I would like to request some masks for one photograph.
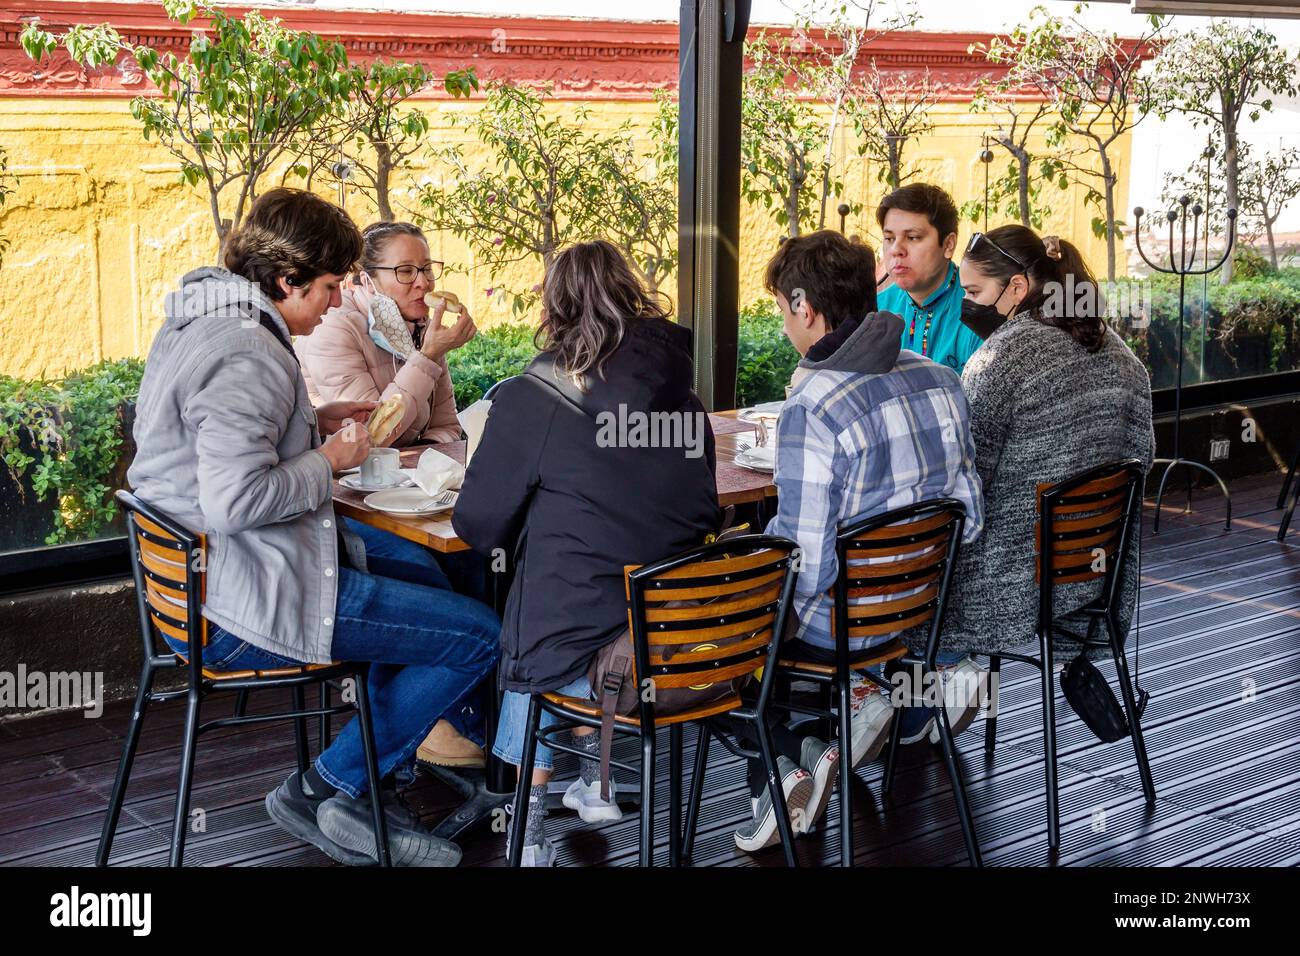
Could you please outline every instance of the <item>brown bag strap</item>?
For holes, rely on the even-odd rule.
[[[602,689],[601,714],[600,769],[601,799],[607,803],[610,799],[610,766],[612,743],[618,701],[628,668],[628,661],[626,657],[619,656],[613,659],[612,665],[605,675]]]

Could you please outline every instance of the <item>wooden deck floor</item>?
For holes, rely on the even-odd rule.
[[[1235,483],[1233,531],[1222,531],[1222,501],[1200,490],[1192,514],[1167,511],[1160,536],[1147,536],[1141,616],[1141,679],[1152,696],[1144,721],[1159,797],[1155,812],[1146,813],[1129,740],[1100,744],[1058,697],[1063,846],[1055,861],[1047,853],[1037,678],[1030,668],[1012,663],[1003,671],[998,753],[986,761],[980,722],[958,740],[987,865],[1297,865],[1300,859],[1300,546],[1275,542],[1277,477],[1268,476]],[[116,703],[98,721],[65,712],[0,725],[0,865],[85,865],[92,860],[129,707]],[[266,816],[262,799],[294,765],[292,734],[287,725],[219,730],[202,738],[192,806],[204,810],[206,831],[191,835],[185,862],[191,865],[324,865],[329,859],[278,829]],[[923,745],[904,749],[892,800],[884,805],[879,794],[880,763],[860,769],[855,797],[855,854],[858,865],[957,865],[966,862],[948,785],[936,750]],[[114,852],[115,865],[162,865],[164,861],[178,755],[180,705],[157,707],[146,725]],[[743,766],[714,746],[697,840],[696,865],[781,866],[779,848],[750,857],[734,848],[731,833],[748,812]],[[630,813],[619,823],[591,829],[564,811],[547,820],[562,865],[633,865],[636,855],[636,814]],[[824,829],[798,842],[805,865],[836,861],[839,841],[834,800]],[[437,821],[456,802],[448,787],[424,776],[408,796],[427,821]],[[485,827],[462,841],[466,866],[502,865],[503,838]],[[666,832],[666,809],[661,795],[659,832]],[[659,862],[666,863],[666,846],[659,838]]]

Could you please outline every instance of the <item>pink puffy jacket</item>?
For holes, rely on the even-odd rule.
[[[333,401],[382,401],[398,390],[406,395],[406,412],[389,445],[406,445],[417,441],[447,442],[461,439],[450,373],[444,356],[434,361],[417,351],[404,362],[378,347],[370,337],[367,316],[369,303],[366,291],[355,288],[342,292],[342,305],[327,312],[319,326],[308,335],[297,338],[294,344],[313,405]]]

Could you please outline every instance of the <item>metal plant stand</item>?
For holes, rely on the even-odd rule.
[[[1206,275],[1219,269],[1231,253],[1235,240],[1236,208],[1225,211],[1228,221],[1226,248],[1217,262],[1210,266],[1207,249],[1202,268],[1194,268],[1199,218],[1204,212],[1199,203],[1191,206],[1192,222],[1192,239],[1190,249],[1187,241],[1189,196],[1179,198],[1180,211],[1172,209],[1166,213],[1169,229],[1169,267],[1163,267],[1152,261],[1141,247],[1141,222],[1144,211],[1140,206],[1134,209],[1136,246],[1141,257],[1152,270],[1179,276],[1178,321],[1178,354],[1175,393],[1175,429],[1172,459],[1154,459],[1153,464],[1166,464],[1156,495],[1153,533],[1159,532],[1163,494],[1170,475],[1177,466],[1200,470],[1213,478],[1222,492],[1226,506],[1225,531],[1231,528],[1231,497],[1226,485],[1211,467],[1198,461],[1182,457],[1180,451],[1182,416],[1181,392],[1183,384],[1185,308],[1185,284],[1188,275]],[[1174,248],[1174,226],[1180,221],[1180,247],[1176,256]],[[1191,506],[1192,480],[1188,472],[1188,511]]]

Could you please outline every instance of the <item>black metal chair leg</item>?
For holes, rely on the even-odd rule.
[[[381,779],[378,767],[375,741],[373,735],[373,722],[368,694],[368,676],[364,671],[355,674],[356,688],[356,704],[367,774],[367,780],[378,862],[381,867],[391,867],[391,856],[381,790]],[[305,724],[304,720],[304,735],[302,739],[305,745]]]
[[[1282,509],[1293,481],[1298,467],[1300,467],[1300,443],[1297,443],[1297,447],[1285,476],[1277,501],[1276,508]]]
[[[1294,489],[1283,513],[1280,520],[1277,540],[1282,543],[1285,539],[1298,502],[1300,500],[1300,481],[1297,481]]]
[[[169,867],[180,867],[182,863],[188,825],[188,814],[198,734],[201,694],[192,688],[187,698],[187,706],[183,734],[181,761],[174,815]]]
[[[692,858],[696,826],[698,822],[702,798],[703,785],[707,766],[708,752],[711,740],[711,734],[705,722],[700,722],[698,726],[695,758],[688,809],[684,828],[682,858],[687,861]]]
[[[957,810],[970,863],[974,867],[982,867],[982,862],[964,785],[956,757],[955,746],[946,707],[938,707],[939,714],[937,724],[945,763],[952,787]]]
[[[1054,704],[1054,677],[1051,653],[1051,634],[1045,637],[1040,635],[1042,662],[1041,682],[1042,686],[1042,709],[1046,788],[1048,839],[1049,849],[1058,850],[1060,845],[1059,803]]]
[[[995,752],[997,713],[1000,705],[1000,677],[1001,657],[997,655],[990,655],[989,678],[989,709],[986,717],[985,738],[985,753],[991,755]]]
[[[755,735],[758,741],[765,774],[767,778],[769,793],[775,811],[777,824],[787,867],[799,867],[794,842],[794,835],[779,773],[768,726],[764,719],[755,719]]]
[[[298,716],[294,721],[295,743],[299,774],[305,774],[310,764],[310,759],[307,738],[307,718]],[[302,685],[297,685],[292,688],[292,699],[294,710],[300,712],[305,710],[305,693]]]
[[[821,707],[827,714],[823,722],[822,732],[824,739],[829,740],[833,739],[836,733],[836,721],[831,712],[834,706],[835,690],[833,684],[827,683],[820,686]]]
[[[319,729],[318,754],[323,752],[329,747],[331,736],[331,715],[322,713],[319,719]],[[324,710],[331,706],[330,686],[328,681],[321,681],[320,686],[320,709]]]
[[[840,794],[839,798],[840,820],[841,866],[847,868],[853,865],[852,807],[851,786],[854,776],[852,753],[852,740],[850,690],[851,682],[846,674],[841,679],[837,679],[840,759],[839,766],[839,780]]]
[[[639,864],[643,867],[654,867],[653,826],[654,822],[655,756],[655,731],[652,727],[643,729],[641,737],[642,741],[642,757],[640,786],[641,792],[641,802],[639,828]]]
[[[97,850],[95,865],[101,867],[107,866],[116,829],[118,824],[126,790],[141,732],[144,717],[152,688],[154,670],[146,663],[142,670],[134,707],[127,731],[122,752]]]
[[[1107,627],[1110,636],[1111,648],[1116,667],[1117,676],[1120,682],[1122,696],[1146,802],[1149,807],[1156,803],[1156,792],[1141,725],[1141,716],[1137,707],[1123,646],[1117,639],[1118,629],[1113,627],[1108,616]]]
[[[508,866],[519,867],[522,861],[523,842],[525,838],[532,775],[534,769],[538,729],[541,716],[541,708],[535,695],[530,695],[526,734],[517,779],[513,811],[510,823],[511,828],[508,844]]]
[[[675,723],[670,726],[670,767],[669,844],[670,866],[674,868],[681,866],[682,837],[681,822],[683,763],[683,743],[682,724]]]
[[[891,720],[890,735],[882,783],[882,791],[886,796],[890,793],[893,785],[896,766],[897,753],[901,738],[901,732],[902,708],[895,707]],[[841,759],[845,759],[845,754],[842,748]]]
[[[238,691],[236,697],[234,714],[237,718],[245,716],[249,694],[249,689],[243,689]]]

